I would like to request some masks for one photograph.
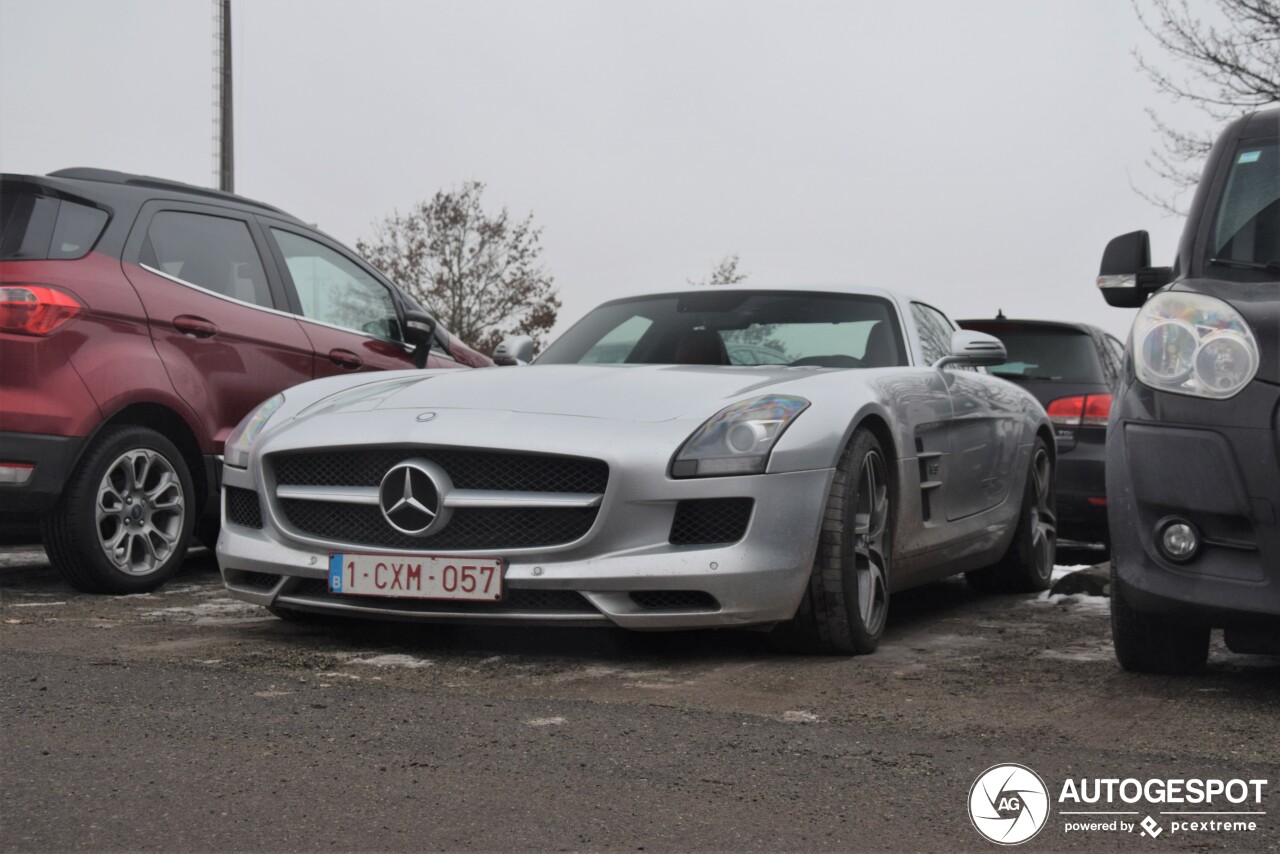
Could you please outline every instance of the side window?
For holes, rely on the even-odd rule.
[[[948,320],[937,310],[919,303],[912,303],[911,308],[914,321],[921,341],[925,363],[931,365],[944,356],[950,353],[952,328]]]
[[[273,306],[264,269],[246,222],[232,218],[181,211],[161,211],[152,216],[142,248],[140,261],[146,266],[214,293],[248,303],[268,307]]]
[[[298,295],[304,317],[335,326],[390,340],[400,340],[398,319],[393,298],[387,289],[355,263],[343,255],[316,241],[282,229],[272,228],[271,232],[284,258]]]

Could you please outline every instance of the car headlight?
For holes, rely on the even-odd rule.
[[[679,477],[755,474],[765,470],[770,452],[791,421],[811,404],[807,399],[791,396],[770,395],[736,403],[722,410],[698,428],[683,445],[672,464],[672,476]]]
[[[248,413],[229,435],[224,445],[224,463],[237,468],[248,468],[249,454],[254,440],[260,433],[270,418],[283,404],[285,399],[283,394],[276,394]]]
[[[1259,351],[1253,332],[1242,316],[1225,301],[1194,293],[1164,292],[1149,299],[1139,313],[1133,325],[1133,348],[1136,377],[1144,384],[1158,390],[1213,399],[1225,399],[1234,396],[1252,380],[1259,366]]]

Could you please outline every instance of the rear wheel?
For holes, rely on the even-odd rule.
[[[84,592],[122,594],[145,592],[158,588],[179,568],[190,543],[195,517],[193,481],[184,458],[172,442],[151,429],[133,426],[108,427],[93,443],[71,477],[56,509],[42,522],[42,537],[51,562],[68,583]]]
[[[1117,581],[1114,565],[1111,571],[1111,616],[1114,650],[1120,665],[1127,671],[1163,674],[1187,674],[1199,671],[1207,663],[1210,637],[1210,628],[1179,624],[1162,615],[1138,611],[1131,607]]]
[[[874,652],[883,633],[887,617],[890,592],[893,496],[884,452],[875,436],[866,430],[858,430],[840,458],[828,496],[817,555],[803,599],[793,620],[777,628],[781,639],[793,651],[814,654],[864,654]]]
[[[1005,554],[997,564],[965,574],[971,586],[984,591],[1017,593],[1042,591],[1050,587],[1056,552],[1056,502],[1053,479],[1054,473],[1053,461],[1044,438],[1037,437],[1032,453],[1019,516],[1013,539]]]

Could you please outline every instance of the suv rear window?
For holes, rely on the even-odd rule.
[[[90,206],[56,198],[27,190],[0,193],[0,260],[66,260],[80,258],[87,254],[97,241],[109,218],[106,212]]]
[[[965,327],[993,335],[1003,341],[1008,354],[1008,362],[988,368],[991,373],[1008,379],[1049,380],[1086,383],[1101,383],[1105,381],[1093,338],[1085,332],[1069,328],[995,324],[983,325],[966,323]]]

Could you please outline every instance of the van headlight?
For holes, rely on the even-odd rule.
[[[1259,364],[1259,351],[1253,332],[1243,317],[1231,306],[1222,300],[1194,293],[1164,292],[1149,299],[1135,319],[1132,335],[1135,372],[1139,382],[1157,390],[1212,399],[1228,399],[1240,391],[1255,377]]]
[[[283,394],[276,394],[248,413],[229,435],[224,445],[224,461],[226,465],[238,468],[247,468],[253,442],[271,417],[283,404],[285,399]]]
[[[671,475],[676,478],[754,474],[765,472],[769,455],[777,440],[793,420],[811,404],[808,400],[796,396],[768,395],[740,402],[723,409],[698,428],[683,445],[672,464]]]

